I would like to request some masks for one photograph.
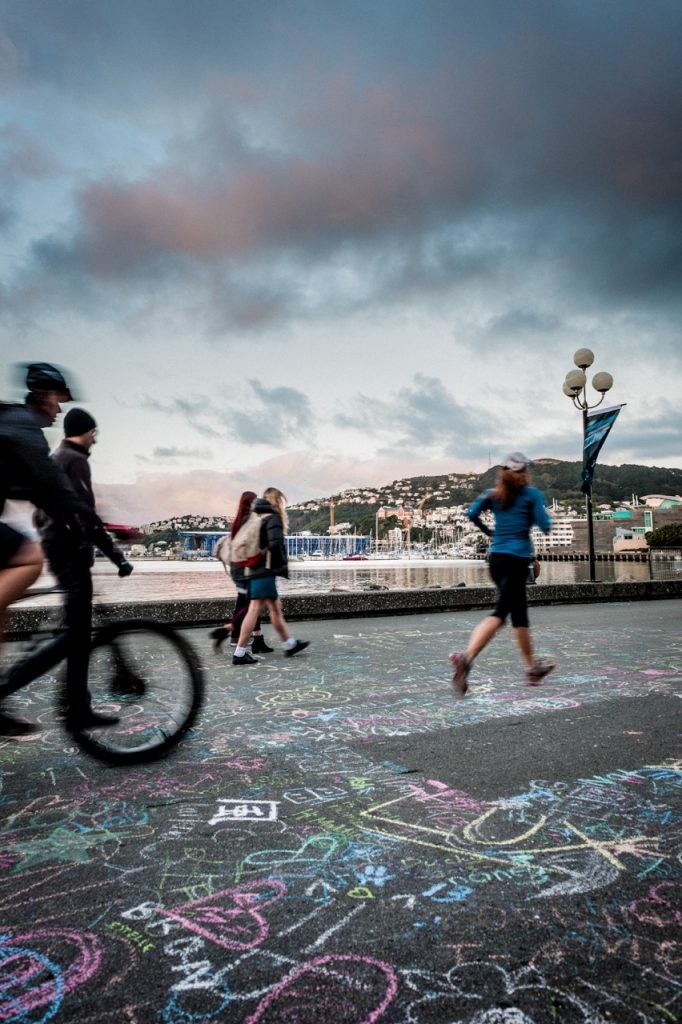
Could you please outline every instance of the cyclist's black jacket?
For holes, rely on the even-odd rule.
[[[27,500],[44,512],[63,530],[62,537],[70,538],[71,543],[78,543],[83,538],[83,532],[89,536],[95,527],[93,513],[76,494],[59,466],[51,459],[48,445],[43,433],[40,413],[26,405],[0,403],[0,514],[7,499]]]
[[[88,540],[115,564],[119,566],[125,561],[125,557],[105,528],[95,511],[95,497],[93,493],[88,451],[82,446],[64,438],[52,455],[52,460],[64,472],[76,495],[88,508],[92,516],[90,528],[86,530]],[[52,560],[54,550],[59,548],[63,542],[62,534],[57,525],[50,518],[36,517],[37,523],[48,557]],[[91,564],[93,553],[91,549],[90,554]]]

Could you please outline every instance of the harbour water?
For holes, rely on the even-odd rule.
[[[277,581],[280,594],[309,592],[318,593],[343,590],[392,589],[423,589],[432,587],[481,586],[490,584],[486,561],[469,560],[425,560],[411,559],[351,562],[314,560],[290,563],[290,579]],[[140,559],[134,561],[135,571],[126,579],[119,579],[115,567],[107,561],[98,560],[93,571],[96,603],[134,602],[233,597],[236,592],[232,581],[218,561],[190,561]],[[543,562],[538,585],[584,582],[589,578],[589,567],[586,561],[569,562]],[[650,579],[648,563],[600,562],[597,566],[597,579],[608,582],[620,579],[643,581]],[[58,602],[57,596],[37,596],[21,602],[23,606]],[[46,572],[35,586],[42,589],[54,583]]]

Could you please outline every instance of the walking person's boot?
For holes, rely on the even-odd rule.
[[[209,633],[209,637],[212,639],[213,643],[212,645],[215,652],[218,652],[222,644],[227,638],[229,634],[229,630],[226,627],[222,626],[214,629]]]
[[[268,646],[262,634],[254,634],[251,649],[253,654],[263,654],[272,653],[274,649],[272,647]]]

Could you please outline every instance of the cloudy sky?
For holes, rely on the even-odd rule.
[[[278,485],[294,500],[419,473],[483,469],[515,447],[537,457],[579,458],[580,417],[560,390],[575,349],[587,345],[616,380],[610,399],[627,404],[602,453],[603,462],[682,466],[680,415],[682,220],[682,4],[673,0],[115,0],[0,0],[0,341],[8,397],[15,386],[9,367],[19,359],[51,360],[75,371],[81,404],[94,412],[102,433],[91,466],[112,516],[141,522],[183,512],[225,512],[244,488]]]

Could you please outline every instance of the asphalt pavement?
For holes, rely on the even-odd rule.
[[[13,709],[43,724],[42,733],[21,741],[0,739],[0,1022],[63,1022],[309,1024],[418,1024],[673,1023],[682,1019],[681,779],[682,601],[538,607],[531,613],[539,652],[556,658],[557,668],[540,687],[527,688],[510,629],[502,632],[476,663],[465,699],[452,694],[447,654],[463,646],[481,611],[295,623],[295,634],[312,642],[307,652],[288,660],[278,650],[253,667],[231,667],[229,649],[214,655],[205,629],[186,631],[204,663],[208,694],[201,720],[177,751],[160,763],[123,769],[103,766],[75,749],[53,713],[57,681],[47,676],[13,699]]]

